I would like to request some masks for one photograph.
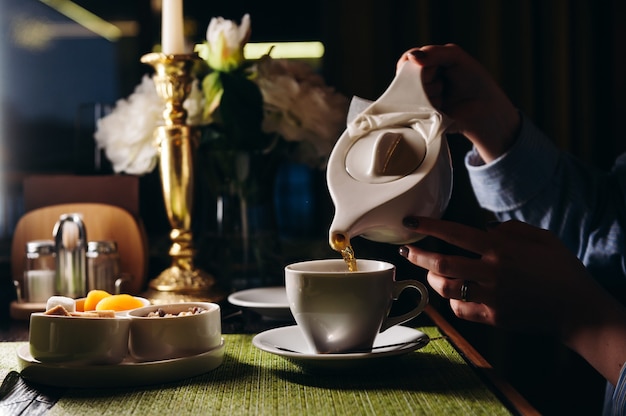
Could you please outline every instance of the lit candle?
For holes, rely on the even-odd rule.
[[[162,0],[162,52],[165,54],[185,54],[183,27],[183,23],[182,0]]]

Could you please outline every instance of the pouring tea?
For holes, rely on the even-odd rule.
[[[452,192],[452,166],[448,147],[444,132],[450,121],[437,111],[430,103],[424,91],[421,81],[421,67],[407,61],[400,69],[386,91],[373,103],[358,98],[352,99],[347,128],[335,144],[330,156],[327,169],[327,185],[336,210],[329,231],[329,245],[335,250],[341,253],[347,263],[356,266],[350,242],[353,237],[360,236],[373,241],[395,244],[407,244],[420,240],[423,236],[402,226],[402,218],[411,215],[440,217],[447,207]]]

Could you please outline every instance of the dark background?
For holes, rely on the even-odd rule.
[[[219,16],[239,21],[244,13],[251,13],[253,41],[320,40],[327,50],[318,67],[328,83],[346,95],[375,99],[385,90],[394,75],[396,61],[403,51],[423,44],[457,43],[483,63],[516,105],[536,122],[559,147],[573,153],[589,165],[608,170],[616,156],[626,148],[621,129],[624,109],[625,40],[624,23],[626,5],[623,1],[573,0],[416,0],[412,1],[326,0],[306,3],[280,0],[208,2],[204,0],[184,1],[188,41],[202,42],[210,17]],[[149,0],[80,0],[74,2],[110,22],[131,22],[134,28],[118,41],[109,41],[84,30],[40,0],[0,0],[0,175],[1,179],[0,236],[5,266],[12,228],[23,211],[19,189],[24,176],[35,173],[83,173],[91,168],[81,165],[81,148],[90,144],[85,132],[93,129],[92,103],[111,103],[130,94],[148,68],[138,60],[160,42],[160,14]],[[543,413],[599,414],[604,381],[585,363],[550,339],[517,335],[458,321],[449,315],[446,304],[435,298],[432,302],[479,348],[480,352],[522,392]],[[446,217],[470,224],[481,224],[490,217],[477,207],[462,165],[462,156],[470,147],[462,138],[452,137],[450,141],[455,167],[455,189]],[[157,235],[166,231],[163,214],[149,198],[159,181],[152,174],[142,178],[142,210],[149,234]],[[387,257],[398,264],[402,276],[422,273],[401,263],[395,248],[356,240],[357,255]],[[323,244],[326,233],[322,219],[317,236]],[[326,203],[327,212],[321,218],[330,218],[333,208]],[[318,198],[327,198],[322,185]]]

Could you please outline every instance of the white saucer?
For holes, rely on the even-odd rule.
[[[136,362],[129,358],[116,365],[69,365],[50,363],[42,363],[36,360],[31,356],[28,343],[17,348],[18,364],[22,377],[33,382],[59,387],[90,388],[108,388],[131,387],[170,382],[203,374],[220,366],[223,361],[224,351],[224,339],[219,346],[204,353],[192,356],[160,361],[144,362]]]
[[[228,300],[231,304],[249,309],[263,316],[274,319],[285,320],[293,320],[291,312],[289,308],[285,287],[273,287],[257,288],[239,291],[229,295]]]
[[[299,327],[296,325],[272,329],[261,333],[255,336],[252,341],[254,346],[264,351],[284,357],[300,364],[305,364],[339,366],[356,363],[361,361],[403,355],[421,348],[428,344],[430,338],[423,332],[403,326],[395,326],[379,334],[374,343],[374,347],[402,343],[409,343],[401,346],[392,346],[384,348],[373,349],[372,352],[360,353],[328,354],[318,354],[311,351]]]

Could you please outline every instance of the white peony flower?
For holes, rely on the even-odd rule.
[[[157,94],[154,83],[150,77],[146,75],[130,96],[126,99],[118,100],[113,112],[98,121],[97,130],[94,136],[99,148],[104,149],[107,157],[111,162],[116,173],[123,172],[140,175],[152,171],[157,164],[157,149],[154,139],[155,128],[163,122],[164,103]]]
[[[322,77],[313,71],[311,67],[301,62],[278,59],[273,59],[269,56],[264,56],[257,64],[258,76],[255,80],[259,87],[263,96],[265,115],[263,123],[263,130],[268,133],[277,133],[288,141],[308,142],[316,151],[318,158],[325,159],[330,153],[334,144],[345,128],[347,110],[349,102],[347,98],[326,85]]]
[[[165,108],[163,100],[158,96],[153,79],[146,74],[133,93],[126,99],[118,100],[112,113],[104,117],[97,122],[97,130],[94,137],[99,148],[104,150],[116,173],[124,172],[130,174],[140,175],[151,172],[155,168],[158,158],[158,151],[155,140],[154,133],[157,127],[164,124],[163,113]],[[188,121],[190,125],[200,124],[202,116],[202,93],[198,86],[198,82],[194,80],[189,98],[183,104],[188,113]]]

